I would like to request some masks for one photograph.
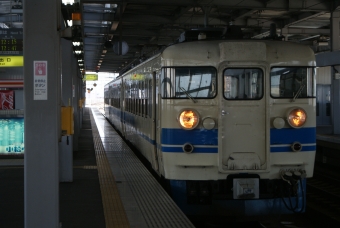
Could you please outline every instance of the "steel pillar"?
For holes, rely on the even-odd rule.
[[[60,40],[59,36],[60,24],[60,0],[32,0],[28,1],[23,1],[24,7],[24,11],[23,15],[25,24],[24,29],[24,70],[25,132],[24,184],[24,200],[25,228],[31,228],[44,227],[59,228],[59,163],[58,146],[61,139],[60,120],[60,83],[61,79],[60,56]]]

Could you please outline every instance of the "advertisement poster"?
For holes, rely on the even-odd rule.
[[[14,91],[12,90],[0,90],[0,110],[5,110],[14,109]]]

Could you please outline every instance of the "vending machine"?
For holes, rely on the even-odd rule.
[[[17,118],[1,118],[0,121],[0,154],[23,154],[24,152],[24,118],[20,118],[16,117]]]
[[[24,146],[24,118],[23,95],[23,88],[12,88],[10,89],[0,89],[0,156],[2,157],[6,155],[23,155],[25,147]],[[0,80],[0,84],[4,84],[4,82]]]

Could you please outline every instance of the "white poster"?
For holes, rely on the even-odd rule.
[[[34,100],[47,100],[47,94],[48,90],[47,85],[47,61],[34,61]]]

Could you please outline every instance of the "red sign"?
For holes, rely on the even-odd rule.
[[[35,76],[46,76],[47,74],[47,63],[44,61],[35,61],[34,72]]]
[[[10,90],[0,90],[0,110],[3,110],[14,109],[14,91]]]

